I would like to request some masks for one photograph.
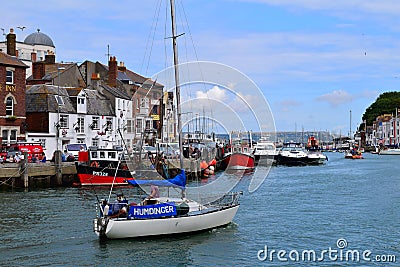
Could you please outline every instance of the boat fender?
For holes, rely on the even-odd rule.
[[[103,216],[107,216],[109,213],[109,205],[108,204],[104,206]]]
[[[99,218],[97,223],[100,229],[99,230],[99,234],[101,238],[106,237],[105,233],[107,228],[108,220],[108,218]]]

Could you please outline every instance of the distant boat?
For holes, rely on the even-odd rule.
[[[400,155],[400,148],[387,148],[389,149],[380,150],[379,153],[381,155]]]
[[[228,149],[225,153],[223,157],[222,161],[220,165],[221,169],[236,170],[251,170],[255,168],[255,162],[254,149],[252,145],[252,137],[251,132],[248,132],[250,139],[242,138],[242,136],[247,133],[239,132],[232,132],[230,136],[230,143]]]
[[[257,163],[261,161],[262,162],[266,161],[269,162],[268,160],[274,160],[275,158],[278,154],[278,152],[274,143],[262,137],[257,143],[254,147],[254,151],[255,161]]]
[[[308,164],[313,165],[318,165],[323,164],[328,160],[327,156],[322,153],[321,148],[318,141],[313,134],[312,136],[309,136],[306,147],[308,156]]]
[[[308,155],[301,143],[295,142],[287,142],[283,144],[283,146],[277,156],[277,164],[292,166],[296,166],[307,165],[308,163]]]
[[[345,158],[348,159],[362,159],[364,158],[362,152],[354,148],[350,150],[347,150],[345,153]]]

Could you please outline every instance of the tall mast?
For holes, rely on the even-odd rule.
[[[182,155],[183,153],[182,149],[181,118],[180,94],[180,84],[179,79],[178,62],[177,41],[176,41],[178,36],[176,36],[175,15],[175,9],[174,0],[170,0],[171,11],[172,39],[173,44],[174,66],[175,85],[175,89],[177,108],[177,116],[178,124],[177,122],[178,134],[179,144],[180,156],[179,154],[180,162],[180,167],[182,170],[183,166],[183,160]]]

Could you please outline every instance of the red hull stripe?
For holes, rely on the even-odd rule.
[[[81,185],[111,185],[113,184],[114,176],[98,176],[90,174],[78,174],[78,177],[80,181]],[[114,183],[116,185],[128,185],[127,180],[135,180],[132,178],[130,178],[116,177]]]
[[[247,168],[254,168],[254,158],[245,154],[235,153],[231,155],[229,156],[231,157],[224,159],[228,161],[227,163],[228,168],[232,168],[240,166],[240,167]]]

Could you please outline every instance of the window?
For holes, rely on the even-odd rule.
[[[64,102],[62,96],[58,95],[55,95],[56,100],[58,105],[64,105]]]
[[[17,140],[17,130],[11,130],[10,135],[10,141],[12,142],[16,142]]]
[[[136,133],[140,134],[142,131],[142,126],[143,128],[142,124],[142,120],[141,118],[137,118],[136,121]]]
[[[159,100],[159,96],[157,92],[153,92],[153,99],[155,100]]]
[[[68,128],[69,122],[68,123],[69,119],[69,115],[60,115],[60,124],[61,128]]]
[[[106,125],[107,129],[106,127],[107,130],[112,130],[112,120],[114,119],[110,118],[106,118],[106,123],[107,127]]]
[[[146,128],[146,130],[150,129],[151,121],[150,120],[146,120],[145,130]]]
[[[129,119],[127,119],[127,123],[126,127],[127,133],[134,133],[134,125],[133,120]]]
[[[158,114],[158,105],[154,105],[152,108],[151,114]]]
[[[94,129],[99,129],[99,119],[101,118],[97,117],[93,117],[92,120],[92,124],[91,128]]]
[[[14,115],[13,110],[14,101],[13,97],[9,96],[8,98],[7,96],[6,103],[6,115],[8,116],[12,116]]]
[[[96,146],[97,148],[98,144],[98,139],[92,139],[92,146]],[[96,151],[96,153],[97,153],[97,152]]]
[[[14,82],[14,69],[10,68],[7,68],[6,73],[6,83],[9,84],[13,84]]]
[[[79,98],[79,96],[77,100],[78,104],[83,104],[81,105],[85,104],[85,98]]]
[[[8,141],[8,130],[2,130],[2,141],[3,143],[7,143]]]
[[[77,138],[77,143],[82,144],[86,143],[85,142],[85,138]]]
[[[142,98],[141,101],[141,108],[148,108],[149,106],[149,99],[147,98]]]
[[[78,118],[77,127],[77,133],[84,133],[84,117],[80,117]]]

